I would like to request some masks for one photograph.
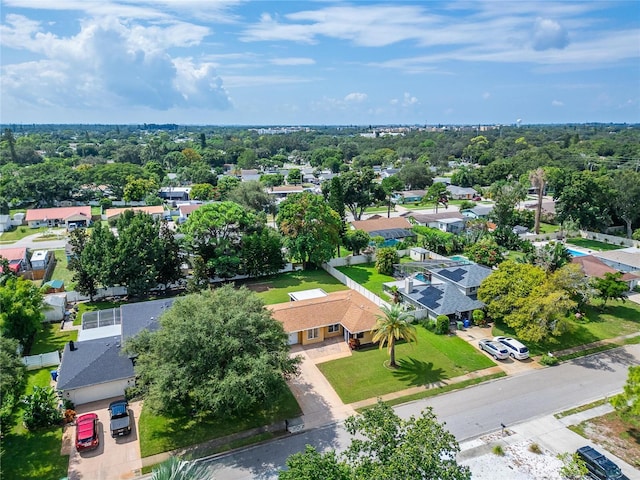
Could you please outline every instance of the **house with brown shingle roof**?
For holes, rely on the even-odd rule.
[[[289,345],[300,344],[305,345],[322,342],[328,338],[342,336],[347,342],[352,338],[358,339],[361,344],[372,343],[371,329],[376,325],[377,315],[383,314],[378,306],[360,294],[352,290],[346,290],[331,293],[315,298],[310,298],[279,304],[266,306],[273,312],[273,317],[282,323],[285,331],[289,334]]]
[[[604,278],[606,273],[616,273],[619,271],[608,265],[600,259],[591,255],[584,256],[577,256],[572,258],[572,262],[580,265],[584,273],[587,277]],[[630,290],[640,283],[640,277],[633,273],[627,272],[622,274],[621,280],[628,284]]]
[[[27,209],[25,219],[30,228],[49,227],[58,227],[63,226],[67,229],[72,222],[76,226],[87,227],[91,221],[91,206],[73,206],[71,207],[43,208],[41,209]]]
[[[386,218],[370,218],[366,220],[354,221],[350,223],[354,229],[364,230],[372,237],[383,237],[386,242],[393,241],[398,241],[404,238],[415,236],[412,230],[412,225],[407,219],[402,217]]]

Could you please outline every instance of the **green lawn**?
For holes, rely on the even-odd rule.
[[[386,348],[381,350],[375,347],[354,351],[352,356],[318,364],[319,368],[345,403],[350,403],[421,385],[449,379],[474,371],[495,366],[494,362],[465,341],[455,336],[437,335],[417,324],[418,344],[402,343],[396,346],[396,357],[399,368],[393,371],[384,366],[389,359]]]
[[[535,343],[531,342],[525,342],[533,355],[537,355],[549,352],[557,351],[576,346],[625,335],[640,331],[640,305],[630,301],[610,301],[603,312],[599,307],[590,306],[585,309],[586,319],[578,321],[573,317],[570,321],[572,330],[560,336],[547,341]],[[513,330],[501,325],[493,327],[493,335],[514,335]]]
[[[382,288],[383,283],[391,282],[396,280],[394,277],[380,274],[375,270],[375,263],[369,263],[345,267],[337,267],[338,270],[373,293],[384,299],[387,297]]]
[[[545,223],[541,223],[540,226],[540,233],[543,234],[553,233],[559,231],[561,227],[558,225],[549,224]]]
[[[26,431],[19,420],[17,425],[2,439],[2,478],[13,479],[59,479],[67,476],[68,457],[60,455],[62,436],[62,427],[55,427],[45,430],[33,432]],[[45,387],[49,386],[50,380],[49,368],[28,372],[28,384],[26,390],[27,395],[31,393],[34,385]],[[21,418],[23,411],[19,410],[16,414],[17,418]]]
[[[310,289],[321,288],[328,293],[348,289],[324,270],[318,270],[313,270],[292,272],[254,281],[243,283],[247,287],[257,292],[257,295],[262,298],[265,304],[274,304],[288,302],[290,299],[287,293]]]
[[[29,355],[35,355],[42,354],[58,350],[63,350],[66,343],[71,340],[76,341],[78,334],[78,330],[60,330],[60,326],[59,323],[46,323],[38,330]]]
[[[269,407],[262,409],[256,409],[250,413],[239,417],[224,415],[220,417],[168,417],[153,414],[144,404],[139,420],[140,450],[143,458],[151,455],[205,442],[209,440],[301,415],[301,409],[288,387],[279,400],[274,401]]]
[[[39,233],[41,234],[51,229],[49,227],[31,228],[27,226],[19,226],[8,232],[3,232],[0,236],[0,243],[13,243],[17,241],[30,235],[33,235]]]
[[[600,251],[606,251],[619,249],[625,246],[616,245],[599,241],[581,238],[571,238],[566,240],[567,245],[573,245],[584,248]]]
[[[63,280],[65,287],[65,289],[70,291],[74,289],[74,284],[72,281],[72,272],[68,268],[68,264],[65,250],[55,250],[54,252],[56,260],[56,265],[51,277],[51,280]]]

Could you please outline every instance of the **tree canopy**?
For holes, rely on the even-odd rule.
[[[329,207],[322,197],[309,193],[293,194],[280,204],[279,212],[276,220],[279,228],[284,237],[284,244],[292,258],[302,261],[305,267],[311,264],[318,265],[330,259],[339,241],[342,228],[342,221],[337,213]]]
[[[468,467],[457,465],[456,456],[460,449],[455,437],[441,425],[430,407],[422,411],[420,416],[403,420],[387,405],[380,401],[372,408],[364,411],[361,415],[349,417],[345,422],[347,430],[353,437],[345,452],[341,454],[331,450],[322,454],[309,445],[304,452],[292,455],[287,461],[288,470],[280,471],[279,480],[358,480],[381,479],[424,480],[437,479],[468,480],[472,477]]]
[[[198,411],[228,416],[247,412],[274,399],[286,388],[285,379],[297,373],[298,360],[290,358],[287,337],[281,323],[275,320],[258,297],[246,288],[235,289],[231,284],[219,288],[180,298],[159,318],[160,328],[153,332],[144,331],[124,344],[128,354],[137,356],[135,369],[139,379],[138,384],[147,404],[157,412]]]
[[[21,277],[9,276],[0,288],[0,327],[2,335],[16,340],[25,348],[29,346],[34,335],[44,319],[42,308],[43,295],[34,283]]]

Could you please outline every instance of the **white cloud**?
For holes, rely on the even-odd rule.
[[[144,106],[162,110],[177,107],[193,106],[223,109],[230,105],[228,97],[211,63],[183,59],[171,56],[168,52],[198,44],[209,34],[209,28],[178,21],[162,22],[146,25],[133,21],[127,21],[114,17],[84,19],[77,34],[64,37],[45,31],[43,25],[20,15],[11,14],[6,16],[6,23],[0,27],[4,46],[27,50],[42,57],[37,61],[3,66],[2,94],[17,97],[27,103],[45,103],[61,106],[92,106],[99,102],[109,105]]]
[[[276,58],[271,60],[270,62],[275,65],[284,66],[312,65],[316,63],[313,59],[309,58],[299,57],[290,57],[288,58]]]
[[[564,106],[564,103],[561,101],[557,100],[553,100],[551,103],[552,106],[556,107],[560,107]]]
[[[534,25],[532,35],[532,45],[534,50],[541,51],[552,49],[563,49],[569,45],[569,40],[568,33],[560,23],[554,20],[543,18],[537,18]]]
[[[350,102],[359,103],[366,101],[368,97],[367,94],[358,92],[354,92],[347,95],[346,95],[344,99],[346,102]]]
[[[390,104],[394,106],[398,106],[399,105],[403,107],[408,107],[419,103],[418,99],[414,96],[407,92],[405,92],[402,98],[398,99],[399,98],[394,98],[390,100]]]

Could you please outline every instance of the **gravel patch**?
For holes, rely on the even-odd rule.
[[[512,443],[506,443],[498,433],[481,438],[483,445],[473,447],[471,451],[461,453],[459,463],[470,468],[473,480],[494,480],[498,478],[513,480],[563,480],[558,472],[563,463],[551,452],[541,448],[541,453],[534,453],[529,450],[531,442],[527,441],[519,441]],[[491,452],[494,445],[501,445],[505,455],[497,455]]]

